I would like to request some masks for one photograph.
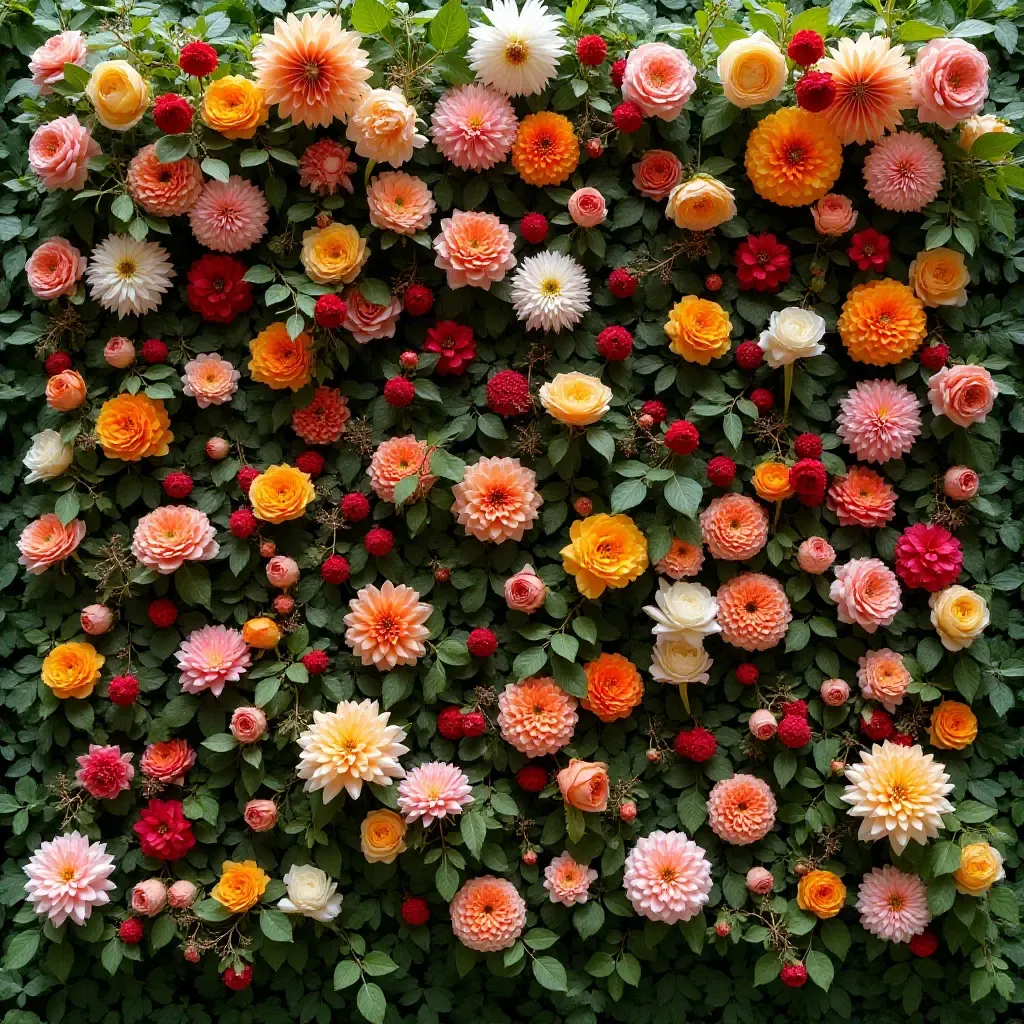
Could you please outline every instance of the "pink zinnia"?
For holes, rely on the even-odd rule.
[[[640,839],[626,857],[623,878],[626,896],[638,914],[650,920],[673,924],[690,920],[697,915],[708,901],[712,887],[711,866],[704,849],[682,832],[658,830]]]
[[[201,245],[220,252],[233,253],[248,249],[259,241],[266,233],[269,210],[267,202],[260,188],[233,174],[227,182],[212,180],[206,183],[199,198],[188,212],[193,235]]]
[[[439,233],[433,243],[436,254],[435,265],[446,272],[448,286],[453,289],[472,285],[488,291],[492,283],[503,280],[505,276],[517,263],[513,250],[516,237],[494,214],[454,210],[451,217],[441,220]]]
[[[206,561],[215,557],[219,550],[215,531],[206,514],[197,509],[179,505],[160,506],[139,520],[133,535],[132,552],[144,566],[166,575],[174,572],[187,561]]]
[[[29,65],[33,84],[38,87],[40,96],[46,96],[53,93],[52,85],[64,80],[64,65],[70,63],[85,68],[87,54],[87,46],[85,38],[81,32],[76,30],[66,30],[51,37],[33,52]]]
[[[856,465],[849,469],[846,475],[833,477],[827,496],[827,507],[837,515],[840,526],[861,526],[865,528],[879,528],[884,526],[895,516],[896,502],[895,493],[891,485],[877,472],[867,467]]]
[[[716,835],[732,845],[748,845],[763,839],[774,827],[777,804],[769,784],[754,775],[738,774],[714,784],[708,797],[707,806],[709,825]]]
[[[366,192],[370,221],[376,227],[402,235],[413,236],[427,228],[436,209],[436,205],[429,188],[421,178],[399,171],[385,171],[372,178]]]
[[[862,558],[853,560],[835,569],[836,578],[830,587],[829,598],[837,603],[839,622],[860,625],[867,633],[874,633],[879,626],[889,626],[902,607],[899,583],[894,573],[878,558]]]
[[[350,147],[342,145],[333,140],[323,139],[307,147],[299,162],[300,185],[308,188],[316,195],[333,195],[339,187],[352,195],[354,188],[350,176],[357,171],[357,164],[349,159]]]
[[[352,333],[354,339],[362,345],[372,340],[380,340],[394,337],[400,315],[403,310],[401,299],[396,295],[391,295],[387,305],[381,305],[370,302],[364,298],[358,285],[353,285],[344,292],[342,297],[346,304],[346,311],[340,326]]]
[[[220,696],[227,682],[237,682],[251,665],[251,655],[240,631],[221,625],[206,625],[190,633],[182,643],[175,655],[179,672],[182,692],[196,694],[208,690],[215,696]]]
[[[935,123],[946,129],[951,129],[959,123],[980,112],[988,95],[989,64],[984,54],[968,40],[956,38],[937,38],[928,42],[918,51],[913,71],[912,86],[913,99],[918,108],[917,115],[919,123]]]
[[[841,399],[836,431],[855,457],[867,462],[882,463],[909,453],[921,431],[921,403],[907,387],[889,380],[861,381]]]
[[[55,513],[48,513],[28,524],[22,532],[17,543],[20,553],[19,561],[32,575],[40,575],[52,566],[61,563],[75,552],[87,532],[84,521],[75,519],[65,525]]]
[[[897,542],[895,550],[896,573],[906,586],[913,588],[920,588],[932,593],[945,589],[955,583],[961,571],[963,563],[963,552],[960,542],[948,530],[936,524],[917,523],[907,528]]]
[[[204,409],[210,406],[228,403],[237,390],[240,373],[231,362],[223,358],[217,353],[201,353],[185,364],[182,380],[184,395],[195,398],[200,409]]]
[[[566,851],[555,858],[544,870],[544,888],[548,891],[551,902],[569,906],[587,903],[589,887],[598,877],[598,872],[587,865],[580,864]]]
[[[917,875],[903,872],[889,864],[874,869],[863,878],[858,890],[857,909],[860,913],[860,923],[870,934],[887,941],[905,943],[923,932],[931,919],[927,902],[927,887]]]
[[[436,820],[461,814],[464,809],[474,803],[468,778],[461,769],[450,763],[434,761],[425,763],[411,770],[399,784],[397,804],[407,823],[422,819],[423,827],[428,827]]]
[[[108,892],[116,887],[109,877],[115,869],[114,858],[107,853],[105,843],[92,843],[77,831],[42,843],[22,869],[29,878],[24,888],[28,899],[37,914],[46,915],[57,928],[69,918],[78,926],[84,925],[95,907],[109,903]]]
[[[292,428],[298,436],[309,444],[331,444],[337,442],[346,431],[346,425],[351,415],[346,397],[337,389],[319,385],[314,391],[312,400],[308,405],[300,409],[295,409],[292,414]]]
[[[132,764],[132,752],[121,754],[119,746],[107,746],[90,744],[88,752],[76,758],[79,766],[75,776],[76,781],[94,799],[113,800],[123,791],[129,789],[135,773]]]
[[[490,168],[506,160],[516,137],[518,122],[514,109],[507,98],[484,85],[470,84],[456,87],[445,92],[435,106],[431,123],[431,134],[436,147],[449,162],[460,169],[479,172]]]
[[[900,212],[919,212],[936,198],[943,182],[944,164],[940,150],[933,141],[916,132],[901,132],[884,138],[874,145],[864,162],[863,169],[868,194],[875,203],[884,209]]]
[[[48,191],[61,189],[80,190],[84,188],[88,173],[88,159],[101,154],[101,147],[92,137],[91,130],[85,125],[81,124],[75,114],[56,119],[37,129],[30,140],[28,157],[30,167]]]

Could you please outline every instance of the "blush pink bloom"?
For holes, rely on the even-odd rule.
[[[352,333],[354,339],[362,345],[372,340],[380,340],[394,337],[400,315],[403,309],[401,299],[396,295],[391,295],[388,305],[379,305],[365,300],[357,284],[345,290],[343,297],[347,310],[340,326]]]
[[[621,90],[623,100],[636,104],[645,117],[656,117],[665,121],[675,121],[696,89],[696,70],[683,52],[665,43],[645,43],[631,50],[627,58]]]
[[[981,366],[970,364],[942,368],[929,379],[928,397],[934,416],[944,415],[959,426],[967,428],[974,423],[984,423],[988,413],[992,411],[999,389],[987,369]]]
[[[988,95],[989,64],[984,54],[968,40],[956,38],[937,38],[928,42],[918,51],[913,71],[912,88],[914,102],[917,106],[917,116],[920,123],[934,123],[945,129],[952,129],[960,122],[980,112]]]
[[[508,540],[521,541],[525,532],[533,527],[543,500],[537,488],[536,474],[515,458],[483,457],[467,468],[462,481],[452,487],[454,501],[452,511],[467,533],[480,541],[500,544]]]
[[[459,767],[446,762],[434,761],[422,764],[411,770],[399,784],[397,802],[399,811],[409,824],[421,818],[424,827],[428,827],[436,820],[458,815],[475,802],[467,776]]]
[[[65,525],[55,513],[48,513],[24,527],[17,543],[20,553],[19,562],[33,575],[40,575],[52,566],[60,564],[75,552],[87,532],[84,521],[75,519]]]
[[[647,919],[672,924],[688,921],[697,915],[708,901],[712,887],[711,866],[704,849],[682,832],[658,830],[640,838],[626,857],[623,876],[623,886],[627,897],[636,912]]]
[[[883,463],[910,452],[921,431],[921,404],[917,398],[906,386],[889,380],[861,381],[840,400],[840,410],[837,421],[837,432],[854,456],[867,462]]]
[[[772,891],[774,884],[774,879],[771,872],[767,869],[763,867],[757,866],[749,869],[746,875],[746,887],[752,894],[761,896],[768,895]]]
[[[350,611],[343,620],[346,627],[345,642],[364,666],[374,665],[379,671],[389,671],[399,665],[414,665],[427,652],[423,642],[429,635],[429,630],[425,625],[433,610],[432,604],[421,602],[419,593],[407,585],[396,585],[388,580],[379,588],[371,584],[361,589],[349,603]]]
[[[182,377],[183,392],[186,396],[195,398],[198,406],[202,409],[230,402],[237,389],[240,373],[231,362],[216,353],[201,353],[186,363]]]
[[[643,153],[639,161],[632,165],[633,185],[641,195],[656,202],[666,199],[673,189],[681,182],[683,166],[678,157],[670,151],[658,149],[651,149]]]
[[[164,882],[157,878],[151,878],[135,884],[131,890],[130,903],[132,911],[139,916],[154,917],[162,911],[167,903],[167,888]]]
[[[891,865],[875,868],[861,879],[856,907],[860,914],[860,924],[871,934],[886,941],[905,943],[925,930],[931,918],[928,908],[927,887],[918,875],[903,872]]]
[[[829,598],[837,603],[839,622],[860,625],[867,633],[873,633],[881,626],[889,626],[902,607],[899,582],[894,573],[878,558],[860,558],[851,561],[835,569],[836,580],[830,585]]]
[[[571,741],[578,719],[576,699],[558,687],[550,677],[534,677],[510,684],[499,694],[497,723],[503,739],[519,751],[532,758],[555,753]]]
[[[931,140],[916,132],[901,132],[885,137],[873,146],[863,165],[864,178],[869,196],[879,206],[886,210],[915,213],[919,212],[937,197],[944,178],[944,162],[938,146]]]
[[[851,200],[841,194],[827,193],[810,208],[815,228],[821,235],[836,237],[843,235],[853,229],[857,220],[857,212]]]
[[[577,863],[569,852],[565,851],[553,859],[544,871],[544,887],[547,891],[551,902],[569,906],[587,903],[589,887],[598,877],[598,872],[587,865]]]
[[[515,140],[519,122],[508,98],[482,84],[468,84],[449,89],[441,96],[434,109],[431,122],[431,133],[435,146],[447,160],[459,169],[479,172],[490,168],[506,160]]]
[[[75,832],[42,843],[22,869],[28,878],[25,886],[26,897],[37,914],[46,916],[58,928],[69,918],[77,926],[83,925],[95,907],[110,903],[108,892],[116,887],[109,877],[115,870],[114,858],[107,853],[105,843],[90,843],[87,837]]]
[[[87,259],[67,240],[58,236],[46,241],[36,248],[25,264],[25,271],[29,286],[34,295],[45,300],[53,299],[64,295],[73,295],[87,265]]]
[[[87,163],[90,158],[101,154],[101,147],[92,137],[90,129],[81,123],[74,114],[54,120],[36,130],[30,141],[28,157],[30,167],[48,191],[61,189],[80,190],[84,188],[88,173]]]
[[[186,909],[193,904],[198,894],[197,886],[191,881],[180,879],[171,884],[167,892],[168,905],[175,909]]]
[[[168,505],[159,507],[139,520],[133,535],[132,552],[142,565],[164,575],[172,574],[186,562],[208,561],[219,553],[216,531],[206,514],[197,509],[181,505]]]
[[[882,648],[878,650],[870,650],[863,656],[858,659],[858,667],[857,681],[863,696],[868,699],[880,702],[891,714],[902,701],[907,688],[912,679],[911,674],[905,667],[902,655],[888,648]]]
[[[129,192],[133,199],[147,212],[157,216],[166,217],[184,214],[195,205],[203,189],[203,176],[198,159],[188,157],[165,163],[158,159],[155,143],[140,149],[130,162],[126,177]]]
[[[494,214],[454,210],[451,217],[440,221],[440,232],[434,240],[435,266],[445,271],[449,288],[458,288],[471,286],[489,290],[492,283],[503,280],[505,276],[518,262],[512,252],[516,237]]]
[[[543,580],[537,575],[532,565],[528,565],[506,580],[504,586],[504,596],[509,609],[529,614],[537,610],[544,605],[547,593],[547,587]]]
[[[215,696],[220,696],[226,683],[238,681],[251,665],[251,654],[239,631],[219,624],[204,626],[191,632],[175,653],[182,692],[197,694],[208,690]]]
[[[85,68],[87,54],[87,46],[85,38],[81,32],[76,30],[66,30],[51,37],[41,46],[33,52],[29,64],[33,84],[38,87],[40,96],[46,96],[53,93],[52,85],[64,79],[64,65],[69,63]]]
[[[128,339],[122,336],[113,336],[106,343],[103,350],[103,356],[106,363],[110,366],[117,369],[126,369],[134,363],[136,356],[136,351],[133,343]]]
[[[296,584],[300,577],[300,570],[297,562],[288,556],[276,555],[267,562],[265,572],[268,583],[278,589],[286,590]]]
[[[588,229],[595,227],[604,222],[607,217],[607,208],[605,200],[600,191],[591,187],[584,187],[573,192],[568,202],[568,211],[574,223],[581,228]]]
[[[750,497],[737,493],[729,493],[713,499],[700,516],[700,526],[704,543],[712,557],[719,560],[742,561],[753,558],[764,547],[768,537],[769,518],[762,505]]]
[[[824,538],[815,536],[805,539],[800,545],[797,552],[797,558],[798,564],[802,571],[815,575],[823,573],[835,562],[836,553],[832,546]]]
[[[365,93],[349,117],[346,133],[347,139],[355,144],[355,152],[359,155],[397,168],[411,159],[415,150],[427,145],[427,138],[417,132],[418,115],[416,109],[410,104],[397,86],[386,89],[372,89]]]
[[[980,485],[980,481],[977,473],[968,467],[959,465],[947,470],[943,478],[943,485],[946,496],[958,501],[967,501],[973,498],[977,493]]]
[[[412,236],[427,228],[436,209],[436,205],[429,188],[421,178],[399,171],[385,171],[371,179],[366,194],[370,221],[376,227],[402,235]]]
[[[327,196],[333,195],[340,187],[350,194],[354,193],[354,187],[350,176],[358,171],[356,163],[350,160],[350,148],[330,139],[323,139],[307,147],[299,161],[300,185],[310,189],[314,194]]]
[[[83,631],[92,636],[102,635],[110,631],[114,624],[115,620],[114,614],[108,606],[101,604],[91,604],[82,609],[80,616],[80,621]]]
[[[90,744],[88,752],[77,757],[78,769],[75,775],[76,782],[94,799],[113,800],[123,791],[129,789],[134,775],[131,752],[122,754],[119,747]]]
[[[231,175],[226,183],[212,179],[206,183],[198,199],[189,211],[189,220],[194,237],[202,246],[219,252],[233,253],[245,250],[257,243],[266,234],[269,212],[268,205],[263,193],[259,188],[237,175]]]
[[[231,733],[240,744],[246,745],[258,742],[265,734],[267,727],[267,720],[263,711],[257,707],[239,707],[234,710],[231,717],[229,726]]]
[[[584,812],[601,813],[607,809],[609,793],[609,778],[606,762],[590,762],[572,757],[568,766],[557,773],[556,780],[565,804]]]
[[[430,455],[432,450],[425,441],[420,441],[413,434],[400,437],[390,438],[380,443],[372,456],[367,472],[371,486],[378,497],[385,501],[394,502],[394,486],[401,480],[412,474],[419,474],[419,485],[410,500],[419,500],[429,492],[437,478],[429,474]]]
[[[714,784],[708,798],[707,805],[709,825],[716,835],[731,845],[748,845],[763,839],[771,830],[775,823],[776,801],[771,789],[765,781],[752,775],[738,774]]]
[[[856,465],[849,469],[846,475],[833,477],[827,493],[827,507],[836,514],[841,527],[858,525],[867,528],[882,528],[895,516],[896,499],[894,489],[881,475],[868,467]]]
[[[839,707],[846,703],[850,695],[850,685],[842,679],[834,678],[825,680],[821,684],[820,694],[822,701],[830,707]]]
[[[243,813],[243,818],[250,829],[256,833],[268,831],[276,825],[278,818],[277,804],[271,799],[253,799],[246,803]]]
[[[140,769],[147,778],[166,784],[179,786],[184,784],[186,773],[196,762],[196,752],[185,739],[175,738],[166,741],[150,744],[140,758]]]
[[[777,720],[769,709],[759,709],[753,712],[748,722],[748,727],[751,734],[759,740],[766,741],[774,737],[778,729]]]

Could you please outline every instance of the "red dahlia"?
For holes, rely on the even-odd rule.
[[[714,736],[709,730],[697,726],[691,729],[680,731],[675,738],[674,745],[675,752],[681,757],[697,763],[702,763],[712,759],[717,749],[717,742]]]
[[[349,562],[342,555],[332,554],[322,563],[320,571],[321,577],[326,583],[339,585],[347,581],[350,575],[350,569]]]
[[[639,130],[644,124],[644,116],[640,108],[634,103],[630,101],[624,101],[614,108],[612,115],[613,122],[618,129],[625,134],[632,134]]]
[[[51,354],[45,361],[44,368],[48,376],[54,376],[72,367],[72,358],[67,352],[59,351]]]
[[[139,681],[132,675],[126,674],[114,677],[111,681],[108,688],[108,696],[111,702],[117,706],[129,706],[135,702],[139,693]]]
[[[183,499],[188,497],[193,489],[193,480],[190,475],[184,472],[172,472],[163,480],[163,488],[167,496],[173,499]]]
[[[165,597],[153,600],[149,605],[147,611],[148,616],[153,625],[159,629],[170,628],[176,621],[178,614],[177,607],[171,599]]]
[[[525,215],[520,222],[520,231],[525,241],[534,245],[539,245],[546,240],[549,228],[547,219],[543,214],[532,212]]]
[[[744,340],[737,348],[735,354],[736,363],[743,370],[751,372],[759,368],[764,360],[764,354],[757,342],[750,340]]]
[[[690,454],[699,446],[700,438],[698,429],[691,423],[685,420],[677,420],[670,425],[664,437],[664,444],[675,454],[685,456]]]
[[[253,975],[253,970],[251,964],[245,964],[241,972],[237,972],[231,967],[226,968],[222,975],[222,979],[226,987],[233,991],[241,991],[249,987],[251,983]]]
[[[837,89],[831,73],[810,70],[804,73],[796,84],[794,89],[798,107],[812,113],[819,113],[828,109],[835,100]]]
[[[413,316],[422,316],[430,310],[434,303],[434,296],[432,290],[424,285],[416,283],[409,286],[403,294],[403,310]]]
[[[161,340],[152,338],[145,341],[141,348],[140,355],[143,361],[151,365],[161,364],[166,362],[168,354],[168,346]]]
[[[914,745],[914,737],[909,733],[896,731],[889,737],[889,741],[894,744],[900,746],[909,747]]]
[[[812,30],[806,29],[798,31],[794,34],[787,49],[787,55],[798,65],[806,67],[814,64],[824,56],[825,48],[824,40],[820,34]]]
[[[467,646],[471,654],[477,657],[488,657],[494,654],[498,647],[498,639],[491,629],[483,628],[477,628],[471,631],[467,639]]]
[[[324,650],[315,649],[303,656],[302,663],[310,675],[314,676],[322,674],[329,668],[329,658]]]
[[[233,536],[239,539],[247,539],[258,529],[258,523],[254,514],[250,509],[244,508],[233,512],[229,518],[229,530]]]
[[[476,341],[472,328],[450,320],[443,320],[436,323],[434,327],[428,329],[422,349],[427,352],[438,353],[440,357],[436,365],[437,373],[442,376],[463,375],[476,354]]]
[[[599,35],[588,35],[578,39],[576,50],[578,59],[584,66],[598,66],[603,63],[607,55],[607,45],[604,39]]]
[[[340,510],[347,521],[354,523],[362,521],[369,516],[371,510],[369,502],[366,496],[358,492],[352,492],[343,496],[339,504]]]
[[[794,449],[798,458],[805,458],[816,459],[821,456],[823,448],[821,439],[819,435],[808,432],[797,436],[794,443]]]
[[[549,777],[548,771],[539,765],[528,764],[521,768],[516,775],[517,784],[526,792],[535,793],[542,791],[548,783]]]
[[[741,290],[755,290],[761,292],[776,292],[791,277],[791,259],[789,246],[777,241],[775,234],[767,233],[759,235],[749,234],[746,240],[739,244],[732,259],[737,267],[737,275]]]
[[[615,325],[604,328],[597,336],[597,348],[600,355],[607,360],[615,362],[624,360],[630,355],[633,347],[633,339],[631,334],[625,327]]]
[[[872,270],[881,273],[885,268],[890,258],[890,241],[887,236],[872,228],[853,234],[850,240],[851,243],[847,250],[847,254],[861,271]]]
[[[430,906],[424,898],[416,896],[410,896],[405,899],[401,905],[401,914],[405,923],[411,927],[417,927],[425,925],[430,920]]]
[[[500,371],[488,380],[486,387],[488,407],[495,413],[503,417],[510,417],[524,414],[532,409],[533,403],[529,390],[529,383],[525,376],[511,368]]]
[[[707,474],[710,484],[722,488],[727,487],[731,484],[735,477],[737,469],[735,462],[727,456],[719,455],[711,459],[707,466]]]
[[[295,463],[297,468],[314,478],[318,477],[323,471],[325,467],[326,461],[323,455],[316,451],[308,450],[303,452],[296,458]]]
[[[383,557],[390,553],[394,545],[394,538],[391,531],[383,527],[378,526],[369,530],[364,539],[364,545],[367,552],[376,557]]]
[[[344,300],[334,294],[326,294],[318,297],[314,306],[314,319],[317,325],[326,329],[335,329],[341,326],[347,312],[347,305]]]
[[[415,398],[415,386],[413,382],[404,376],[398,376],[387,379],[382,393],[386,402],[393,407],[407,407]]]
[[[177,800],[167,800],[151,799],[132,828],[139,837],[141,850],[144,856],[163,861],[175,861],[185,856],[195,844],[195,839],[190,821],[184,816],[182,803]]]
[[[186,74],[196,77],[203,77],[212,73],[218,65],[218,58],[216,50],[206,42],[196,41],[185,45],[180,52],[178,65]]]
[[[154,121],[162,133],[169,135],[183,134],[190,131],[194,116],[194,110],[190,102],[184,97],[169,93],[159,96],[153,107],[153,115]]]
[[[945,589],[955,583],[963,567],[963,551],[959,540],[943,527],[936,524],[918,523],[907,528],[897,541],[895,549],[895,571],[900,578],[909,588],[920,588],[932,593]]]
[[[253,305],[252,285],[243,279],[247,269],[242,262],[229,255],[208,252],[193,263],[187,272],[187,299],[190,308],[201,315],[206,321],[229,324],[241,313],[247,312]]]

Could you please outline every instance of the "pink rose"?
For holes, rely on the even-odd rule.
[[[834,678],[822,681],[820,692],[822,701],[827,705],[833,707],[843,706],[850,696],[850,685],[841,679]]]
[[[126,369],[134,363],[136,355],[135,347],[129,339],[121,336],[114,336],[105,344],[103,352],[104,359],[110,367],[121,369]]]
[[[36,296],[42,299],[53,299],[63,295],[73,295],[77,288],[77,283],[84,273],[88,261],[71,243],[60,236],[56,236],[38,246],[26,262],[25,269],[29,287]]]
[[[256,707],[241,707],[234,710],[230,722],[230,731],[237,741],[242,744],[250,744],[259,741],[266,731],[267,722],[264,712]]]
[[[766,709],[758,709],[752,713],[748,723],[749,730],[753,736],[759,740],[766,741],[771,739],[777,732],[777,722],[772,712]]]
[[[902,607],[899,581],[893,572],[878,558],[858,558],[835,569],[835,580],[830,587],[829,596],[836,604],[840,623],[860,625],[867,633],[874,633],[879,626],[889,626]]]
[[[958,425],[965,428],[974,423],[983,423],[987,415],[993,408],[998,389],[988,370],[978,365],[969,364],[942,368],[930,378],[928,394],[934,416],[944,415]]]
[[[164,882],[156,878],[152,878],[138,883],[132,888],[130,899],[132,910],[137,914],[148,917],[152,917],[158,914],[166,906],[168,892]]]
[[[92,604],[82,609],[80,616],[80,621],[83,631],[92,636],[97,636],[107,633],[114,625],[114,615],[110,608],[102,604]]]
[[[839,194],[829,193],[820,199],[811,208],[815,228],[820,234],[828,236],[839,236],[851,230],[856,225],[857,213],[851,200]]]
[[[802,571],[812,574],[820,574],[825,572],[835,561],[836,554],[833,548],[824,538],[815,536],[804,540],[798,548],[797,557],[798,564]]]
[[[628,55],[621,90],[623,100],[636,104],[645,117],[655,117],[670,122],[678,117],[687,101],[696,91],[696,70],[683,52],[665,43],[646,43],[632,50]]]
[[[557,781],[565,803],[582,811],[593,812],[604,812],[607,808],[609,792],[609,781],[606,764],[602,762],[590,762],[571,758],[569,766],[558,772]]]
[[[269,799],[254,799],[247,802],[244,809],[244,819],[247,825],[255,832],[264,832],[273,828],[277,822],[278,814],[276,803]]]
[[[39,96],[46,96],[53,93],[52,84],[64,80],[64,64],[69,63],[85,67],[87,52],[87,45],[81,32],[76,30],[68,30],[53,36],[33,52],[29,65],[33,83],[39,87]]]
[[[748,891],[756,895],[767,895],[772,891],[774,880],[771,872],[767,869],[763,867],[757,866],[748,870],[746,877],[746,884]]]
[[[193,882],[186,880],[176,880],[169,888],[167,892],[167,900],[170,907],[176,909],[185,909],[191,906],[195,900],[198,892],[197,886]]]
[[[547,590],[546,584],[539,577],[531,565],[528,565],[504,582],[504,594],[507,605],[512,610],[520,611],[529,614],[541,608],[545,601]]]
[[[216,436],[208,439],[205,448],[206,453],[211,459],[220,460],[226,457],[230,450],[230,443],[224,438]]]
[[[299,566],[295,560],[287,556],[277,555],[268,560],[265,571],[268,582],[273,587],[284,590],[294,585],[298,581],[300,574]]]
[[[683,168],[681,161],[669,150],[653,149],[645,152],[637,163],[632,164],[633,184],[640,194],[657,202],[663,201],[681,180]]]
[[[394,337],[399,316],[402,311],[402,304],[400,299],[392,294],[388,305],[378,305],[367,301],[363,296],[358,285],[347,288],[342,297],[346,304],[346,313],[341,325],[345,329],[351,332],[357,342],[364,344],[370,341]]]
[[[177,738],[150,744],[140,758],[140,768],[145,777],[164,783],[174,785],[183,785],[186,773],[196,761],[196,753],[184,738]]]
[[[980,481],[977,472],[965,466],[959,465],[946,470],[943,481],[945,495],[954,500],[967,501],[975,496],[979,488]]]
[[[985,55],[967,40],[947,37],[931,40],[918,51],[912,78],[913,101],[918,107],[917,116],[920,123],[935,123],[948,130],[981,110],[988,95],[988,78],[989,66]]]
[[[607,209],[604,197],[598,189],[590,187],[585,187],[576,190],[570,197],[568,204],[568,211],[575,224],[585,229],[590,229],[602,223],[607,218]]]
[[[100,145],[93,140],[90,129],[81,123],[74,114],[55,120],[37,129],[29,143],[29,165],[48,191],[62,189],[81,190],[85,184],[88,173],[87,160],[101,154]]]

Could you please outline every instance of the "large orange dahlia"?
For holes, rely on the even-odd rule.
[[[912,356],[920,346],[927,334],[927,319],[923,304],[908,286],[891,279],[863,282],[848,293],[837,323],[837,330],[851,358],[856,361],[876,366],[896,364]]]
[[[723,641],[747,651],[762,651],[775,647],[787,633],[792,614],[790,603],[781,584],[769,576],[759,573],[744,573],[729,580],[721,585],[717,593],[719,623]]]
[[[503,739],[528,757],[538,757],[555,753],[571,741],[578,719],[576,699],[565,692],[550,677],[534,677],[510,684],[499,694],[497,722]]]
[[[630,717],[632,709],[643,700],[643,682],[635,665],[621,654],[602,653],[598,658],[585,666],[587,681],[587,698],[582,700],[582,707],[594,713],[603,723]]]
[[[512,164],[524,182],[536,186],[560,185],[569,178],[578,165],[580,153],[579,144],[571,123],[564,115],[549,111],[544,111],[527,115],[520,124],[512,150]]]

